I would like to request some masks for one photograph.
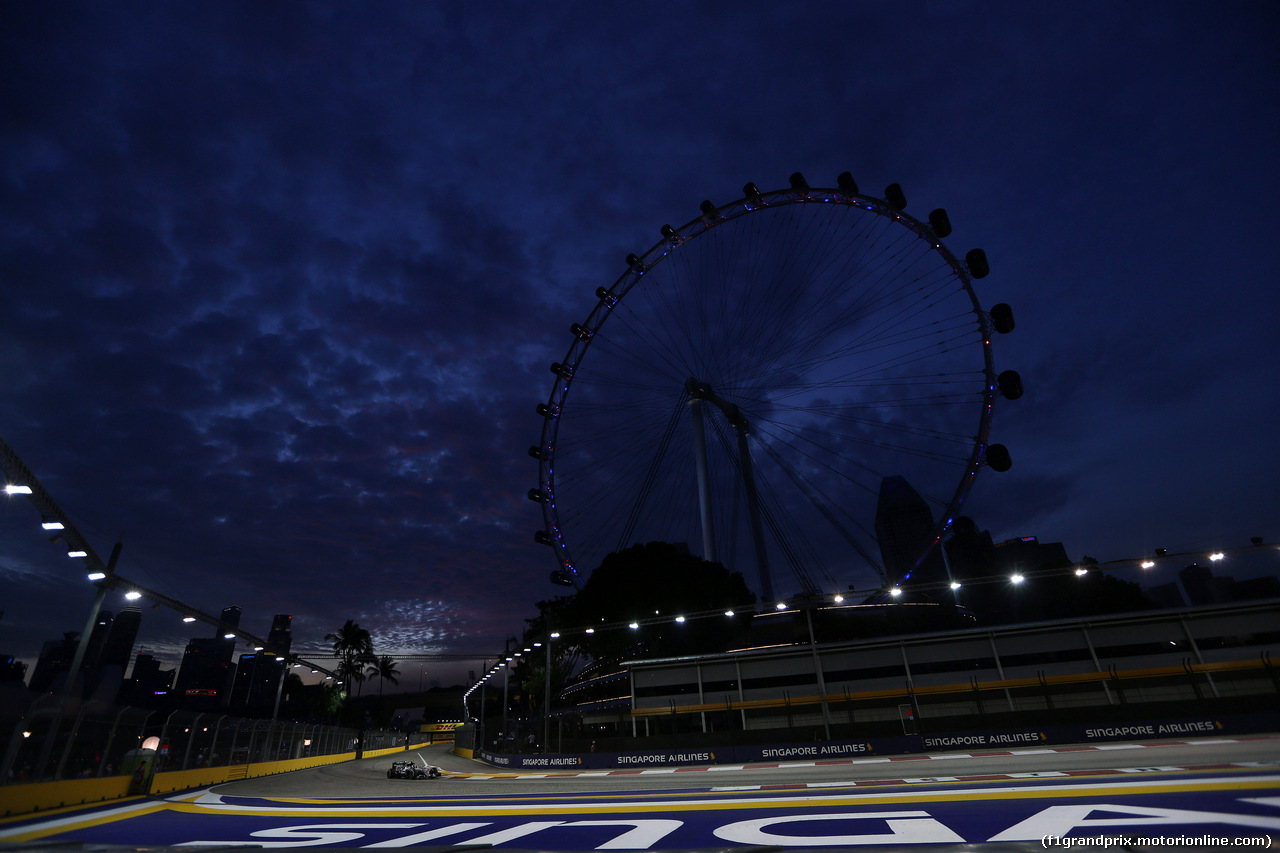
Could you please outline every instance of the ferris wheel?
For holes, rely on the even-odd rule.
[[[848,172],[830,189],[816,189],[797,172],[786,189],[765,193],[749,182],[741,199],[721,207],[704,200],[700,215],[680,227],[662,226],[660,240],[642,255],[628,255],[626,270],[611,286],[597,288],[595,308],[571,329],[572,341],[563,360],[554,363],[551,396],[536,408],[543,421],[540,442],[528,450],[538,462],[539,481],[528,497],[541,505],[544,525],[533,537],[556,554],[552,582],[575,586],[611,552],[651,541],[682,543],[692,552],[741,573],[765,601],[774,598],[775,580],[810,594],[874,574],[884,586],[909,578],[912,571],[885,565],[875,526],[883,485],[890,479],[906,481],[929,508],[930,532],[912,546],[916,565],[938,546],[982,467],[1009,468],[1008,451],[988,442],[993,400],[1022,394],[1016,372],[995,373],[991,334],[1013,329],[1012,312],[1003,303],[984,312],[971,285],[989,271],[981,248],[958,258],[941,241],[952,233],[947,213],[938,208],[923,221],[907,214],[901,187],[890,185],[881,199],[861,193]]]

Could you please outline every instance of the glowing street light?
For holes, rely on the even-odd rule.
[[[5,487],[5,493],[9,495],[24,494],[32,494],[32,490],[30,486],[15,484],[7,484]]]
[[[1014,573],[1010,578],[1011,582],[1015,584],[1019,584],[1023,582],[1025,578],[1022,574],[1018,573]]]
[[[1216,562],[1225,559],[1225,554],[1221,552],[1216,552],[1209,555],[1209,560]]]
[[[1151,568],[1155,566],[1155,562],[1151,560],[1145,560],[1140,563],[1140,567],[1143,569],[1147,569]]]

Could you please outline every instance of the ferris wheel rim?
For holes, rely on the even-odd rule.
[[[539,408],[544,417],[539,444],[529,449],[539,463],[539,487],[529,492],[541,505],[544,524],[537,541],[552,547],[561,571],[567,572],[574,586],[581,589],[583,581],[563,536],[555,498],[555,449],[562,415],[576,372],[597,333],[624,297],[641,282],[644,276],[668,258],[679,247],[733,221],[764,210],[799,204],[835,205],[858,208],[900,225],[929,244],[929,249],[945,261],[967,295],[981,329],[984,383],[978,425],[964,473],[948,504],[948,512],[936,523],[932,541],[936,545],[949,529],[969,493],[982,466],[988,442],[993,403],[998,391],[991,345],[992,325],[989,315],[982,308],[973,287],[974,277],[967,262],[953,254],[928,222],[920,220],[887,200],[841,188],[792,188],[754,193],[718,207],[703,203],[703,213],[678,228],[663,226],[663,237],[641,255],[628,255],[628,268],[610,286],[597,288],[597,302],[583,323],[574,323],[571,328],[574,338],[562,362],[553,363],[552,371],[557,374],[550,396]]]

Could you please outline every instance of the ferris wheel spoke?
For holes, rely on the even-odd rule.
[[[700,513],[709,510],[722,545],[716,550],[729,567],[753,563],[745,465],[754,470],[767,550],[774,550],[806,589],[831,566],[843,574],[865,570],[885,576],[876,564],[871,523],[884,479],[904,476],[944,518],[954,515],[978,466],[995,390],[988,341],[990,322],[979,307],[966,269],[937,241],[929,227],[885,203],[846,189],[773,193],[728,204],[668,233],[611,286],[598,291],[599,300],[558,372],[537,450],[544,521],[562,567],[588,571],[623,543],[661,538],[701,546]],[[685,383],[697,389],[711,442],[702,461],[713,501],[700,511],[690,401]],[[758,458],[747,457],[739,442],[762,448]]]

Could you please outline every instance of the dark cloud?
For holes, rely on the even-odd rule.
[[[901,181],[915,215],[946,206],[956,226],[952,249],[986,248],[994,272],[976,285],[981,303],[1012,302],[1019,328],[995,343],[997,366],[1023,372],[1027,396],[997,405],[992,438],[1010,445],[1016,468],[979,477],[967,511],[999,538],[1031,533],[1101,557],[1130,556],[1174,536],[1197,547],[1229,537],[1276,536],[1274,505],[1278,308],[1269,248],[1277,223],[1277,15],[1268,4],[1150,7],[953,4],[926,8],[747,3],[674,8],[482,3],[351,7],[338,4],[10,4],[0,27],[0,431],[104,552],[123,534],[123,573],[210,611],[239,602],[249,627],[265,633],[272,612],[292,612],[305,646],[354,617],[390,650],[497,648],[549,594],[550,556],[531,539],[543,519],[523,494],[538,481],[526,448],[537,441],[552,374],[595,296],[625,271],[624,256],[656,244],[659,225],[693,220],[703,199],[732,202],[748,179],[772,189],[799,168],[816,187],[851,169],[869,194]],[[33,657],[41,639],[77,629],[92,595],[57,546],[40,539],[28,507],[10,498],[0,512],[10,549],[0,556],[0,648]],[[180,649],[184,634],[148,610],[146,643]]]

